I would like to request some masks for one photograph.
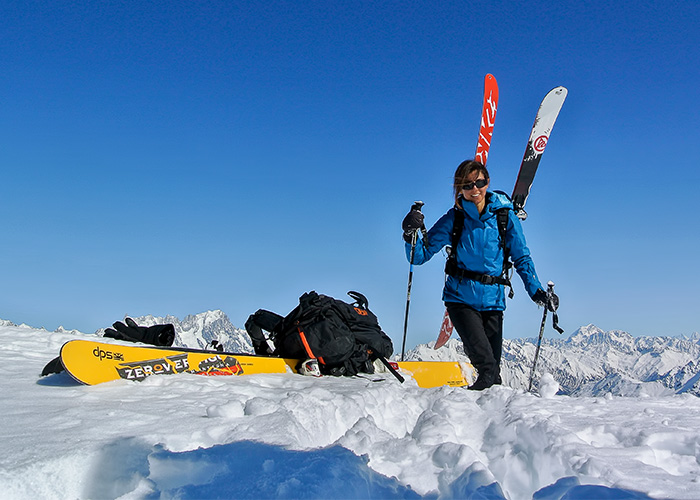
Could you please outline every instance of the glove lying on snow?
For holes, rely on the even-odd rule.
[[[145,327],[139,326],[130,318],[125,319],[126,324],[119,322],[113,324],[114,329],[110,328],[106,329],[104,336],[107,337],[130,342],[139,342],[162,347],[167,347],[172,346],[175,336],[175,330],[172,324],[155,325],[150,327]],[[62,372],[64,369],[59,356],[49,362],[42,371],[41,376]]]
[[[127,317],[125,320],[126,324],[117,321],[113,325],[114,328],[107,328],[104,335],[106,337],[133,342],[139,342],[159,346],[172,346],[175,336],[174,326],[171,324],[155,325],[148,327],[143,327],[136,324],[132,319]]]

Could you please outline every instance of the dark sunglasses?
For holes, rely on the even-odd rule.
[[[466,183],[462,186],[462,189],[467,191],[472,190],[475,186],[480,189],[484,187],[488,184],[488,179],[479,179],[477,180],[472,182]]]

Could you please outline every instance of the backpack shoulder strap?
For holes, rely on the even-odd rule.
[[[499,232],[499,243],[504,251],[505,259],[506,261],[508,256],[507,253],[506,240],[507,228],[509,216],[510,207],[502,207],[496,210],[497,223]],[[494,192],[504,196],[510,201],[510,196],[506,193],[502,191],[498,190],[494,190]]]
[[[455,259],[456,257],[456,250],[464,228],[464,222],[465,214],[463,210],[456,207],[454,211],[454,216],[453,227],[451,235],[451,248],[448,256],[448,260]]]
[[[500,240],[500,244],[503,248],[505,253],[507,251],[505,241],[507,230],[509,215],[510,208],[505,207],[497,210],[496,214]]]
[[[499,231],[499,243],[503,250],[503,263],[502,276],[509,280],[509,271],[512,266],[509,257],[509,252],[506,243],[507,228],[508,224],[510,208],[508,207],[503,207],[496,211],[498,229]],[[509,293],[509,298],[513,298],[514,293],[511,285]]]

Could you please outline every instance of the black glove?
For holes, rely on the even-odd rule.
[[[551,312],[555,312],[558,308],[559,304],[559,299],[557,295],[552,291],[550,294],[539,288],[532,298],[532,299],[538,306],[545,307]]]
[[[547,301],[547,296],[545,291],[541,289],[538,289],[532,298],[532,299],[538,306],[543,307],[546,305]]]
[[[404,219],[402,223],[402,228],[404,232],[403,237],[407,243],[413,243],[413,237],[416,231],[424,228],[424,216],[420,209],[414,206]]]
[[[139,342],[159,346],[172,346],[174,341],[175,333],[173,324],[156,325],[149,327],[143,327],[138,325],[130,318],[125,319],[126,324],[117,321],[113,325],[114,329],[110,328],[106,329],[104,336],[121,340],[132,342]]]

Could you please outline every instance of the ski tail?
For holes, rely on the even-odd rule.
[[[531,189],[538,166],[547,144],[554,125],[568,93],[565,87],[560,86],[551,90],[544,98],[539,107],[528,142],[511,198],[517,215],[524,220],[527,216],[524,208]]]
[[[450,337],[453,331],[453,326],[448,312],[446,308],[438,337],[433,349],[438,349],[446,344]]]

